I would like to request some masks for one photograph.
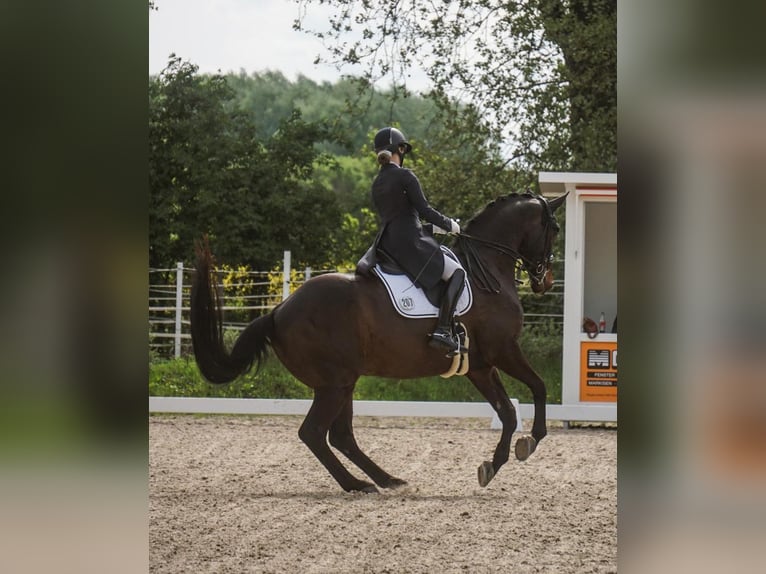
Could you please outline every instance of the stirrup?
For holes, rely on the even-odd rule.
[[[459,353],[460,345],[449,333],[444,330],[437,329],[437,330],[430,334],[429,345],[434,348],[446,349],[448,352],[447,357],[452,357]]]

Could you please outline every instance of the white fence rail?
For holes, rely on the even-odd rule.
[[[175,397],[149,397],[149,413],[239,414],[262,415],[306,415],[311,404],[312,400],[291,399],[200,398]],[[354,405],[354,414],[358,416],[439,417],[484,418],[491,419],[491,428],[500,428],[500,422],[491,406],[487,403],[428,402],[414,401],[375,401],[355,400]],[[546,408],[547,420],[603,422],[617,421],[617,404],[591,405],[568,405],[548,404]],[[518,414],[517,431],[522,431],[522,420],[532,420],[534,416],[534,404],[521,404],[515,399],[511,399]]]

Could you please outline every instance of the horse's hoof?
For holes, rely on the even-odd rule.
[[[532,436],[523,436],[518,439],[515,445],[515,456],[520,462],[525,460],[536,450],[537,441]]]
[[[379,493],[379,491],[375,485],[366,481],[356,480],[352,486],[344,487],[344,490],[351,493],[359,492],[364,493]]]
[[[408,484],[406,481],[395,477],[391,477],[385,484],[380,484],[380,486],[384,488],[395,489],[404,486]]]
[[[484,461],[478,468],[478,480],[481,487],[486,487],[495,475],[495,472],[492,463],[488,461]]]
[[[360,492],[368,494],[379,494],[379,491],[375,485],[367,483],[364,484],[364,485],[357,489]]]

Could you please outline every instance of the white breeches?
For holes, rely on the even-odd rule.
[[[443,280],[448,281],[453,274],[456,270],[461,268],[460,265],[451,258],[443,254],[444,260],[444,269],[441,278]]]

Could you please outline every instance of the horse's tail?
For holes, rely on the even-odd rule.
[[[211,383],[222,384],[230,382],[250,370],[255,362],[257,369],[267,354],[274,329],[273,314],[269,313],[251,322],[236,340],[230,354],[224,347],[221,304],[213,274],[214,265],[207,241],[196,244],[196,267],[191,286],[191,331],[193,348],[196,362],[203,376]]]

